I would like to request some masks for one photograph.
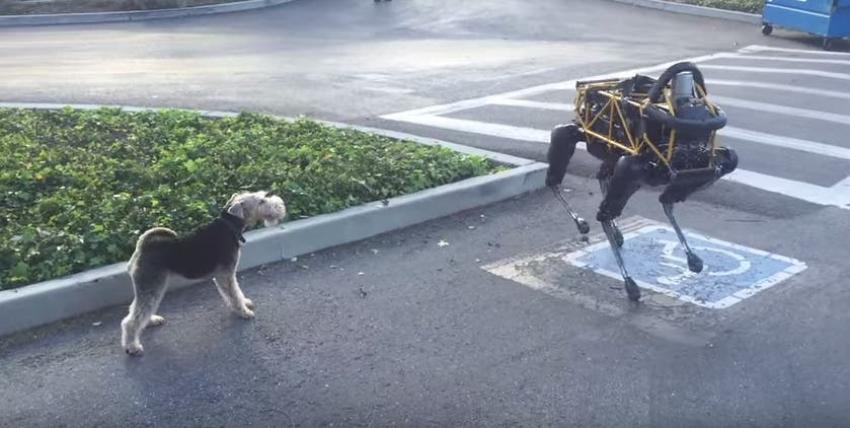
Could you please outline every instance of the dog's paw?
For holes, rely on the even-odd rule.
[[[148,326],[153,327],[161,326],[161,325],[165,324],[166,321],[164,317],[157,315],[152,315],[148,324]]]
[[[251,310],[255,309],[255,305],[251,299],[245,298],[244,297],[244,302],[246,307]]]
[[[139,343],[131,343],[125,347],[125,351],[127,355],[134,356],[140,356],[144,353],[144,349],[142,345]]]

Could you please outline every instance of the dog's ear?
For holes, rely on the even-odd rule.
[[[241,203],[231,205],[227,208],[227,212],[232,215],[241,218],[239,219],[244,219],[244,211],[243,207]]]
[[[230,207],[233,202],[239,194],[237,193],[233,193],[225,205],[225,207]]]

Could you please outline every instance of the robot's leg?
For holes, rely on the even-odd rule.
[[[635,301],[640,300],[641,291],[626,269],[621,252],[622,235],[615,226],[614,220],[621,215],[622,211],[629,199],[639,188],[644,176],[644,166],[640,159],[630,156],[623,156],[618,160],[608,183],[604,198],[597,214],[597,220],[601,222],[602,226],[613,252],[625,284],[626,291],[630,300]]]
[[[611,221],[609,220],[601,223],[613,252],[621,274],[623,278],[626,291],[629,299],[633,301],[638,301],[641,296],[640,290],[636,283],[631,277],[626,268],[620,249],[617,245],[614,227]]]
[[[568,164],[574,154],[577,143],[585,139],[584,134],[578,126],[574,124],[560,125],[554,128],[551,133],[549,151],[548,149],[547,158],[549,165],[546,177],[546,184],[553,192],[555,196],[562,204],[575,223],[580,233],[585,234],[589,233],[589,226],[586,220],[582,218],[572,209],[562,193],[560,187],[562,181],[565,175]]]
[[[601,165],[597,175],[598,180],[603,198],[607,196],[608,190],[610,186],[610,182],[613,175],[616,164],[616,159],[605,159]],[[624,238],[616,223],[616,220],[612,220],[611,223],[613,227],[614,234],[617,247],[622,247],[624,243]]]
[[[665,214],[673,227],[678,237],[680,243],[685,250],[689,269],[695,273],[700,273],[703,269],[703,262],[700,257],[695,254],[690,247],[673,213],[673,203],[671,202],[662,203]]]
[[[731,149],[722,147],[717,150],[718,161],[720,168],[719,174],[711,180],[682,184],[672,184],[660,195],[659,199],[662,204],[665,214],[673,227],[678,237],[680,243],[685,250],[689,269],[695,273],[702,272],[704,265],[700,257],[696,255],[690,247],[674,215],[673,209],[674,203],[685,201],[690,195],[699,190],[709,186],[721,177],[735,170],[737,166],[738,160],[736,153]]]

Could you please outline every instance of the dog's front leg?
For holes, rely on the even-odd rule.
[[[253,318],[255,315],[251,308],[254,306],[253,302],[245,297],[239,286],[234,272],[214,276],[213,280],[226,303],[236,314],[243,318],[248,319]]]

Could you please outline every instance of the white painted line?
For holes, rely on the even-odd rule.
[[[521,166],[530,165],[537,162],[531,159],[522,158],[498,152],[483,149],[420,136],[401,132],[365,126],[353,125],[345,123],[313,119],[317,122],[330,126],[342,129],[356,130],[360,131],[384,136],[400,140],[406,140],[413,141],[420,144],[445,147],[455,151],[469,155],[484,157],[498,163],[516,166]],[[279,118],[286,120],[292,120],[291,118],[283,117]]]
[[[720,135],[730,138],[806,152],[829,157],[850,160],[850,149],[842,147],[806,140],[728,126],[720,130]],[[559,111],[572,111],[574,107],[568,104],[528,102],[520,100],[501,99],[498,104]],[[516,127],[510,134],[521,136],[520,140],[527,141],[548,143],[548,137],[542,141],[538,140],[539,136],[546,131]],[[471,127],[486,128],[486,125],[479,125],[468,122],[474,122],[468,120],[466,124],[457,122],[453,124],[466,129],[473,129]],[[486,135],[500,136],[498,131]],[[714,99],[723,97],[711,97]]]
[[[531,142],[548,144],[550,131],[524,127],[520,127],[463,119],[434,116],[415,116],[400,118],[400,120],[411,123],[458,131]],[[721,136],[811,153],[823,156],[850,160],[850,149],[812,141],[787,137],[728,126],[720,131]],[[578,148],[585,149],[584,143],[579,143]]]
[[[577,81],[627,77],[637,74],[663,70],[680,61],[674,61],[665,64],[554,83],[473,99],[385,115],[382,118],[451,130],[531,142],[548,144],[550,131],[441,116],[449,113],[489,105],[502,105],[569,112],[573,107],[566,103],[554,103],[517,99],[555,90],[574,89]],[[723,179],[822,205],[832,205],[850,210],[850,196],[841,196],[836,194],[838,190],[844,191],[843,186],[824,187],[740,169]],[[850,157],[850,150],[842,147],[731,127],[726,127],[720,135],[768,145],[813,153],[843,159]],[[720,104],[726,104],[850,125],[850,116],[833,113],[755,102],[728,97],[711,96]],[[775,68],[710,65],[701,65],[702,68],[785,74],[804,74],[850,80],[850,74],[826,72],[818,70],[792,70]],[[714,80],[715,84],[757,87],[780,90],[787,89],[786,85],[730,80]],[[835,93],[814,89],[790,87],[799,92],[822,94],[842,98],[849,97],[846,93]],[[702,62],[734,55],[729,53],[718,53],[687,59],[681,61]],[[750,52],[769,49],[757,46],[742,49],[738,52]],[[579,142],[578,148],[585,149],[584,144]]]
[[[481,267],[492,274],[517,283],[527,287],[533,290],[540,291],[553,297],[576,302],[580,306],[597,311],[609,316],[616,317],[624,315],[626,311],[615,305],[601,301],[590,296],[579,294],[546,282],[523,270],[517,269],[517,266],[527,264],[534,261],[542,261],[549,257],[554,257],[558,255],[557,253],[550,253],[531,258],[517,260],[511,263],[503,261],[487,266]]]
[[[755,73],[778,74],[805,75],[838,79],[845,80],[850,80],[850,74],[809,69],[798,69],[776,68],[762,67],[740,66],[705,64],[699,66],[702,69],[715,70],[742,71]]]
[[[840,206],[841,208],[850,209],[850,177],[848,177],[843,180],[837,183],[831,187],[832,192],[836,195],[836,205]]]
[[[790,92],[811,95],[816,95],[822,97],[830,97],[850,100],[850,92],[843,92],[804,87],[793,85],[776,84],[760,82],[716,79],[709,79],[705,82],[710,86],[714,85],[727,86],[733,86],[747,88],[754,88],[775,90],[785,92]],[[714,98],[710,93],[709,98]]]
[[[549,139],[550,131],[485,122],[432,115],[420,115],[408,116],[396,116],[395,120],[452,130],[497,137],[537,143],[548,143]]]
[[[850,194],[840,195],[833,189],[812,184],[745,170],[739,169],[731,174],[724,176],[723,179],[813,203],[821,205],[827,205],[850,209],[845,199],[850,198]],[[411,123],[470,133],[537,143],[548,144],[550,131],[462,119],[434,116],[410,116],[397,119]],[[586,150],[584,143],[578,143],[577,148]],[[813,152],[817,147],[806,147],[806,151]],[[784,142],[793,144],[804,142],[791,140]],[[767,138],[767,133],[760,137]],[[848,155],[841,152],[842,157]],[[819,154],[828,155],[824,152]],[[783,144],[780,142],[774,145]]]
[[[574,111],[574,105],[564,103],[542,102],[530,100],[507,98],[497,98],[490,101],[490,105],[495,105],[519,107],[528,108],[548,110],[567,111]]]
[[[821,205],[837,206],[843,208],[848,208],[841,205],[842,195],[836,194],[833,189],[812,184],[741,169],[737,169],[736,171],[723,177],[724,179],[779,194]],[[848,195],[844,195],[844,200]]]
[[[548,131],[522,127],[511,127],[507,125],[493,124],[463,119],[445,118],[425,116],[423,117],[398,117],[397,120],[405,121],[423,125],[441,127],[464,132],[469,132],[499,137],[511,134],[513,139],[532,142],[548,143]],[[728,126],[720,131],[720,135],[730,138],[806,152],[829,157],[850,160],[850,149],[818,142]],[[500,98],[492,98],[491,104],[523,107],[567,112],[574,110],[574,105],[567,104]],[[745,107],[761,109],[766,106],[761,104],[756,105],[748,101],[716,96],[711,96],[713,100],[723,99],[726,104],[742,106],[742,102],[747,103]],[[829,117],[831,113],[810,111],[810,113]],[[846,123],[847,116],[838,115],[842,123]],[[787,114],[798,115],[798,112],[794,111]],[[766,105],[767,108],[775,108],[775,105]],[[498,126],[500,129],[493,129],[492,126]]]
[[[505,98],[523,98],[551,91],[573,89],[578,81],[582,81],[615,78],[630,77],[634,75],[662,71],[679,62],[686,61],[701,63],[715,59],[728,57],[735,54],[727,52],[713,54],[695,57],[639,68],[553,83],[477,98],[463,100],[451,103],[431,106],[380,116],[385,119],[396,120],[400,117],[423,115],[442,115],[458,111],[470,109],[489,104],[494,104]],[[818,70],[799,70],[773,69],[757,67],[741,67],[704,64],[700,67],[716,68],[769,73],[801,74],[814,73],[819,76],[846,79],[850,79],[850,74],[822,72]],[[759,46],[749,46],[738,51],[745,52],[766,48]]]
[[[751,60],[770,61],[781,61],[788,62],[809,63],[832,64],[841,65],[850,65],[850,60],[836,59],[810,58],[789,57],[777,56],[746,55],[736,54],[731,54],[726,56],[726,58]]]
[[[395,120],[399,117],[423,115],[441,115],[491,104],[494,99],[513,98],[523,98],[555,90],[574,89],[577,81],[596,80],[613,78],[630,77],[635,74],[662,71],[677,63],[684,61],[697,62],[703,62],[727,55],[729,53],[718,53],[659,64],[651,66],[593,76],[580,79],[576,79],[537,86],[479,98],[464,100],[452,103],[437,105],[396,113],[380,116],[385,119]]]
[[[806,140],[728,126],[720,130],[720,135],[730,138],[806,152],[829,157],[850,160],[850,149],[842,147]],[[547,103],[541,103],[533,101],[502,99],[497,104],[560,111],[571,111],[575,108],[570,104]],[[536,139],[546,131],[515,127],[511,134],[521,136],[522,141],[542,142],[548,143],[548,137],[543,141]],[[471,127],[486,128],[486,125],[479,125],[468,123],[474,121],[467,121],[466,124],[455,122],[458,127],[464,126],[464,129],[473,129]],[[500,136],[495,132],[486,135]],[[711,97],[714,99],[723,97]]]
[[[820,50],[811,50],[799,49],[783,48],[760,45],[752,45],[741,49],[740,52],[744,53],[770,51],[777,52],[798,53],[827,56],[833,56],[850,57],[850,53],[826,51]]]
[[[358,89],[369,91],[386,93],[393,94],[409,94],[415,91],[412,89],[406,88],[402,88],[390,86],[362,86]]]
[[[728,126],[719,131],[722,136],[766,145],[805,152],[834,158],[850,160],[850,149],[807,140],[745,129],[732,126]],[[545,103],[530,102],[526,103],[521,100],[499,100],[506,102],[498,104],[561,111],[573,111],[573,106],[569,104]],[[516,128],[512,134],[522,136],[521,140],[548,143],[548,138],[544,141],[538,141],[537,136],[544,131],[525,128]],[[714,99],[722,97],[711,97]]]
[[[713,96],[710,98],[721,106],[725,105],[785,115],[795,117],[831,122],[846,125],[850,125],[850,116],[836,113],[807,109],[753,101],[723,96]]]
[[[850,149],[842,147],[806,140],[749,130],[730,126],[727,126],[718,132],[722,136],[752,142],[795,150],[836,158],[850,160]]]

